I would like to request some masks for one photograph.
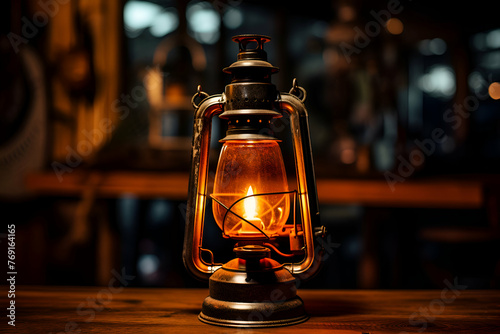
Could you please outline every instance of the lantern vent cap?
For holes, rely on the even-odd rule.
[[[222,72],[233,74],[235,70],[250,68],[259,68],[267,70],[272,74],[278,72],[279,68],[274,66],[267,61],[267,55],[263,45],[271,40],[269,36],[254,34],[243,34],[232,37],[232,41],[239,43],[239,52],[237,56],[237,61],[228,67],[224,68]]]

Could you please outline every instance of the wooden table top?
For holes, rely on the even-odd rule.
[[[16,327],[7,326],[8,317],[3,317],[0,332],[15,333],[123,333],[149,333],[246,333],[389,333],[421,332],[428,333],[444,332],[463,333],[492,333],[500,331],[500,290],[456,290],[448,288],[444,290],[401,290],[397,291],[363,290],[298,290],[311,317],[307,322],[294,326],[268,329],[238,329],[219,327],[203,324],[197,318],[203,300],[209,292],[204,289],[115,288],[113,292],[107,287],[45,287],[17,286],[16,291]],[[8,305],[7,292],[0,297],[2,308]]]

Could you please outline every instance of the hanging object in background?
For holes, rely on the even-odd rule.
[[[190,85],[190,80],[200,77],[205,68],[206,62],[203,47],[186,34],[181,33],[168,37],[161,41],[154,55],[153,66],[146,75],[145,80],[150,108],[149,113],[149,145],[153,148],[168,150],[189,150],[191,145],[191,126],[192,122],[191,99],[187,92]]]
[[[223,94],[210,96],[199,89],[193,98],[195,109],[191,172],[189,188],[183,258],[186,267],[197,278],[210,280],[210,295],[204,301],[199,319],[209,324],[233,327],[270,327],[296,324],[308,320],[302,301],[296,294],[296,279],[306,280],[319,270],[323,250],[320,242],[325,235],[325,228],[319,226],[319,214],[307,112],[304,105],[306,91],[294,83],[290,93],[279,93],[271,82],[271,75],[279,70],[268,62],[263,46],[271,38],[259,35],[239,35],[232,40],[239,43],[238,60],[223,71],[232,75],[232,80]],[[213,191],[211,195],[215,220],[222,231],[222,237],[236,241],[234,248],[237,258],[223,264],[215,262],[216,254],[203,246],[204,218],[207,196],[209,150],[212,118],[216,115],[227,122],[228,128],[217,168]],[[281,117],[289,114],[291,135],[293,139],[297,177],[297,190],[289,190],[283,161],[277,138],[273,137],[270,126],[273,119]],[[287,263],[282,264],[270,256],[271,250]],[[298,201],[299,218],[295,220],[295,206]],[[290,212],[294,218],[287,224]],[[201,98],[201,102],[197,106],[196,101]]]
[[[110,141],[99,153],[95,166],[111,168],[170,171],[185,171],[185,166],[189,164],[193,121],[191,97],[187,92],[192,90],[204,74],[206,63],[205,53],[202,46],[186,33],[182,5],[177,16],[179,20],[178,31],[170,34],[158,42],[154,47],[153,61],[144,67],[144,58],[149,58],[150,41],[136,37],[129,39],[132,56],[130,65],[136,69],[133,80],[112,106],[120,121]],[[125,17],[131,25],[129,14],[136,5],[143,6],[136,1],[131,8],[130,1],[125,11]]]

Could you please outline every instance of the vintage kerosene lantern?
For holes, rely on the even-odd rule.
[[[319,214],[307,112],[304,103],[306,91],[294,83],[289,93],[280,93],[271,82],[271,75],[279,70],[268,62],[263,46],[271,38],[260,35],[239,35],[232,39],[240,45],[236,62],[223,70],[233,77],[222,94],[209,96],[199,88],[192,101],[195,108],[191,174],[190,175],[183,257],[186,268],[198,279],[209,279],[209,295],[203,303],[199,319],[208,324],[235,327],[267,327],[297,324],[308,319],[302,300],[296,294],[297,280],[305,280],[313,276],[319,269],[323,252],[321,239],[325,234],[325,228],[319,226]],[[224,264],[215,262],[216,254],[203,246],[205,208],[209,196],[212,200],[212,209],[215,220],[222,232],[222,237],[234,240],[236,258]],[[272,121],[288,114],[296,168],[296,190],[289,190],[283,159],[277,139],[273,137]],[[208,192],[208,168],[212,118],[217,115],[227,121],[227,131],[220,154],[212,194]],[[296,202],[299,215],[295,213]]]

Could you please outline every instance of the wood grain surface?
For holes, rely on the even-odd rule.
[[[237,329],[212,326],[201,323],[197,318],[202,302],[209,290],[201,289],[172,289],[122,288],[118,286],[110,288],[106,287],[43,287],[21,286],[16,288],[16,327],[6,325],[9,318],[3,317],[0,332],[13,333],[194,333],[330,333],[399,333],[412,332],[435,333],[495,333],[500,331],[500,291],[490,290],[455,290],[448,288],[441,290],[384,291],[374,290],[298,290],[311,317],[306,323],[289,327],[266,329]],[[0,298],[2,309],[9,303],[6,292]]]

